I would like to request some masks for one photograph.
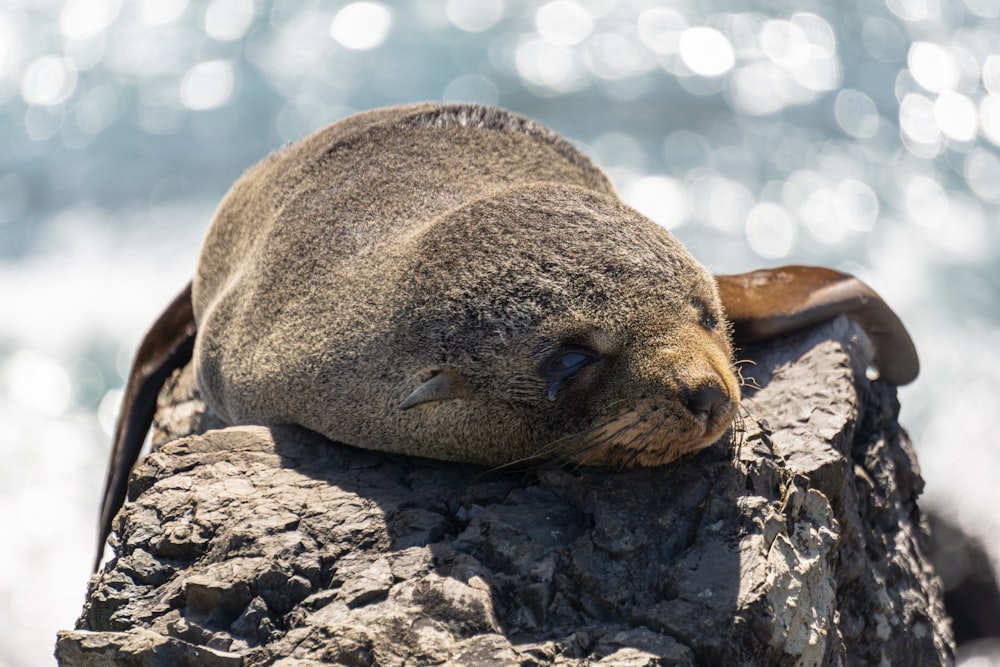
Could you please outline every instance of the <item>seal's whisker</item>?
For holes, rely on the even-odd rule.
[[[736,374],[739,386],[744,387],[748,386],[754,389],[761,389],[755,378],[752,377],[748,379],[744,377],[742,371],[744,365],[756,365],[756,361],[749,359],[742,359],[734,362],[733,365],[733,369]]]
[[[565,445],[557,456],[558,460],[581,465],[583,460],[592,452],[597,451],[611,443],[615,443],[620,436],[630,428],[629,423],[614,432],[600,432],[608,425],[604,423],[581,434]],[[594,438],[586,437],[592,433],[600,433],[599,437]]]
[[[572,433],[548,442],[533,453],[512,460],[490,468],[489,472],[497,472],[524,464],[541,461],[548,460],[554,452],[566,449],[567,443],[586,438],[591,434],[605,426],[601,423],[576,433]],[[562,453],[555,460],[562,458]]]
[[[650,445],[648,441],[651,440],[651,433],[647,431],[639,435],[639,436],[629,449],[627,457],[620,462],[619,469],[631,467],[634,465],[639,457],[646,453]]]

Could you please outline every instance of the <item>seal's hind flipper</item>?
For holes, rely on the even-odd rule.
[[[734,325],[734,342],[738,345],[780,336],[843,314],[860,324],[873,343],[875,353],[874,364],[883,378],[897,385],[907,384],[916,378],[919,371],[918,357],[911,339],[899,318],[876,292],[855,277],[828,268],[805,266],[786,266],[740,274],[715,276],[727,316]]]
[[[138,456],[155,412],[157,396],[164,382],[174,370],[181,367],[191,359],[196,331],[189,283],[154,323],[141,342],[131,367],[114,435],[113,446],[102,497],[97,552],[93,568],[95,572],[100,563],[106,541],[110,533],[112,520],[125,499],[129,473]]]

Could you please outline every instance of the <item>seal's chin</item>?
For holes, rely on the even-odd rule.
[[[717,441],[729,428],[738,411],[738,402],[727,401],[709,414],[696,415],[679,405],[644,399],[620,411],[606,421],[581,436],[573,445],[574,453],[568,457],[579,464],[620,467],[651,467],[664,465],[707,447]]]

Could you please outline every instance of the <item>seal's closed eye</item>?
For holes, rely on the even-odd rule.
[[[710,310],[707,304],[701,299],[693,296],[690,300],[691,305],[695,308],[698,313],[699,321],[699,325],[707,331],[714,331],[718,329],[720,322],[718,315]]]
[[[547,362],[543,374],[548,384],[547,397],[549,401],[555,401],[557,393],[562,382],[572,377],[585,367],[600,362],[600,357],[596,353],[581,347],[575,347],[564,348]]]

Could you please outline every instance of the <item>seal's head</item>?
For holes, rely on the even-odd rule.
[[[414,242],[406,275],[411,285],[400,304],[391,343],[399,369],[396,422],[400,431],[421,439],[421,451],[433,456],[473,460],[496,465],[536,457],[616,466],[665,464],[714,442],[729,428],[738,407],[739,385],[733,372],[728,327],[712,278],[669,233],[613,198],[571,186],[547,184],[502,193],[456,210]]]

